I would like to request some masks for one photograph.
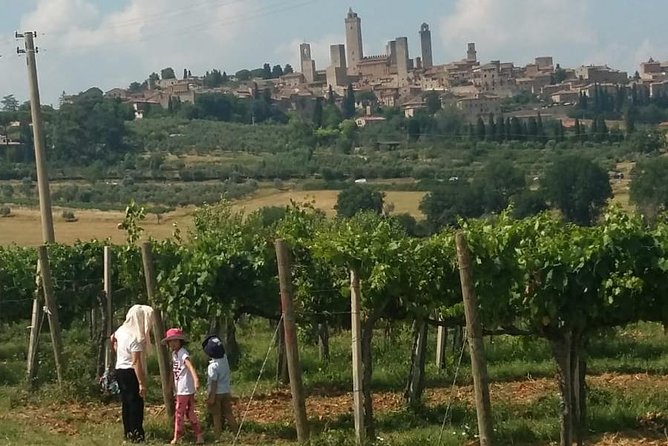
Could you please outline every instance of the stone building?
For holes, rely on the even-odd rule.
[[[581,66],[575,70],[576,77],[582,80],[592,83],[601,83],[624,84],[628,83],[628,73],[612,69],[607,66],[598,66],[590,65],[588,66]]]
[[[654,98],[659,97],[668,97],[668,80],[657,82],[652,82],[649,86],[650,97]]]
[[[421,68],[428,69],[433,66],[433,60],[432,47],[431,32],[428,23],[423,23],[421,26],[419,34],[420,34],[421,50]]]
[[[456,107],[466,115],[469,120],[473,120],[482,117],[486,118],[489,114],[498,115],[501,110],[501,98],[497,96],[480,93],[473,96],[460,99],[456,103]]]
[[[296,87],[305,83],[306,83],[306,79],[302,73],[292,73],[281,76],[280,80],[282,85],[286,87]]]
[[[484,93],[492,93],[499,96],[508,97],[512,96],[516,91],[514,67],[512,63],[502,63],[499,61],[492,61],[492,62],[473,69],[473,82],[478,91]]]
[[[578,102],[581,93],[577,90],[561,90],[552,94],[550,97],[553,103],[565,105],[563,104],[574,104]]]
[[[651,58],[646,62],[641,63],[639,73],[642,80],[647,81],[660,81],[668,78],[668,63],[662,63]]]
[[[549,56],[545,56],[541,57],[536,57],[534,62],[536,66],[537,66],[539,71],[553,71],[554,69],[553,57]]]
[[[361,26],[361,18],[350,8],[347,16],[345,20],[346,34],[347,65],[349,74],[357,74],[358,63],[363,57],[363,46]]]
[[[382,78],[387,77],[392,74],[391,71],[391,56],[387,55],[378,55],[366,57],[357,62],[357,67],[356,71],[360,78]]]

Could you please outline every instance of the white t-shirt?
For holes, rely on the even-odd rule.
[[[196,393],[194,382],[194,378],[186,365],[186,361],[189,357],[188,351],[182,347],[177,351],[172,353],[173,371],[176,395],[192,395]]]
[[[135,336],[129,333],[122,325],[114,334],[117,343],[116,358],[116,369],[129,369],[133,368],[133,361],[132,354],[135,352],[143,352],[143,346],[137,341]]]
[[[214,390],[216,394],[227,394],[231,393],[230,384],[230,368],[226,355],[222,358],[218,359],[211,359],[207,371],[208,382],[207,385],[208,391],[211,393],[213,382],[216,381],[217,386]]]

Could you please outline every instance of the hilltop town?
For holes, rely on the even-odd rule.
[[[661,62],[650,59],[642,64],[633,75],[607,66],[588,65],[572,68],[562,67],[549,56],[539,56],[531,63],[521,66],[498,60],[485,63],[479,60],[475,42],[466,43],[464,58],[442,64],[436,63],[432,48],[432,36],[429,24],[422,23],[417,30],[420,53],[414,57],[409,53],[408,37],[399,37],[388,42],[382,54],[364,55],[362,18],[350,8],[345,18],[345,44],[338,43],[330,45],[330,59],[324,68],[313,58],[310,44],[305,42],[299,45],[300,65],[297,72],[290,65],[270,67],[267,63],[262,69],[241,71],[232,76],[216,70],[203,76],[194,75],[187,69],[179,80],[169,68],[161,77],[156,74],[142,85],[136,83],[130,88],[114,88],[105,94],[132,104],[139,119],[147,107],[158,104],[167,109],[173,101],[193,103],[199,94],[222,93],[250,99],[259,91],[269,91],[272,99],[286,110],[295,109],[297,104],[334,94],[339,99],[344,97],[347,89],[351,85],[358,97],[370,97],[372,101],[358,101],[359,114],[368,118],[358,118],[358,126],[383,118],[371,116],[375,105],[402,108],[406,117],[413,117],[417,111],[426,107],[425,92],[437,92],[443,107],[454,106],[470,120],[501,114],[505,99],[521,96],[534,98],[553,110],[542,111],[543,117],[566,118],[568,108],[575,105],[583,95],[591,98],[600,91],[613,96],[633,90],[633,94],[655,99],[668,97],[668,61]],[[533,106],[513,110],[517,116],[540,110]]]

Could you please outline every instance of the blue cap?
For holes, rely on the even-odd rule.
[[[225,357],[225,350],[222,342],[220,338],[216,335],[210,335],[203,341],[202,346],[205,353],[210,357],[214,359],[219,359]]]

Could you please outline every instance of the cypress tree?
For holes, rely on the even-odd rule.
[[[537,140],[542,143],[544,143],[546,139],[546,136],[542,120],[541,114],[539,113],[538,112],[536,126],[537,124]]]
[[[495,141],[496,139],[496,123],[495,123],[493,114],[490,113],[488,116],[488,124],[486,130],[486,137],[487,141]]]
[[[506,128],[506,124],[505,120],[503,116],[502,116],[496,121],[498,122],[497,126],[497,140],[502,142],[506,140],[506,132],[507,132]]]
[[[342,110],[343,118],[348,119],[354,117],[355,113],[355,97],[353,88],[352,83],[349,83],[344,100]]]
[[[316,100],[312,120],[315,127],[318,128],[322,127],[323,113],[323,106],[322,102],[323,102],[322,98],[318,97]]]
[[[532,141],[537,141],[538,139],[538,127],[536,118],[532,117],[529,117],[527,125],[527,130],[526,134],[527,136],[527,140]]]
[[[479,116],[477,120],[476,129],[476,140],[481,141],[485,139],[486,135],[486,131],[485,124],[481,116]]]
[[[469,123],[468,126],[468,137],[470,141],[474,141],[476,140],[476,136],[475,129],[472,123]]]
[[[510,124],[511,133],[511,137],[508,139],[516,141],[521,140],[522,140],[523,136],[523,130],[520,122],[518,118],[514,116],[511,120],[511,126]]]
[[[331,105],[335,104],[335,99],[333,91],[331,84],[329,86],[328,92],[327,103]]]
[[[520,140],[523,141],[527,141],[528,139],[529,134],[527,122],[525,121],[521,121],[521,127]]]
[[[633,106],[629,106],[625,111],[624,117],[626,130],[626,134],[628,135],[634,132],[635,132],[635,109]]]
[[[599,136],[599,140],[602,141],[608,140],[609,136],[609,130],[603,116],[599,116],[598,132]]]

